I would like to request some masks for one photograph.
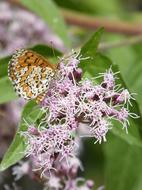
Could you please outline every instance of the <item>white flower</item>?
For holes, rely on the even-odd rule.
[[[15,180],[18,180],[25,175],[29,174],[30,169],[30,165],[28,161],[21,161],[20,160],[19,165],[13,167],[12,170],[12,174],[15,175]]]
[[[58,189],[62,188],[61,181],[60,183],[60,178],[53,175],[51,175],[48,181],[45,185],[45,186],[43,190],[49,190],[49,188],[55,190],[60,190]]]

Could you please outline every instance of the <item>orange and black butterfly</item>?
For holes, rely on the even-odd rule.
[[[24,98],[25,99],[36,99],[38,103],[39,102],[42,101],[51,81],[54,77],[56,72],[57,66],[58,65],[51,64],[47,59],[33,51],[29,50],[21,49],[19,50],[18,50],[13,54],[12,58],[9,63],[8,70],[8,75],[10,79],[11,80],[15,90],[18,94],[20,96]]]

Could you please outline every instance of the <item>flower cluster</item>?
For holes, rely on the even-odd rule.
[[[55,35],[53,33],[50,29],[39,17],[28,11],[18,7],[11,5],[7,2],[2,1],[4,2],[0,2],[0,56],[5,56],[12,53],[15,49],[28,47],[28,46],[41,43],[46,44],[52,45],[57,48],[58,48],[64,52],[65,48],[62,41]]]
[[[54,167],[57,169],[53,171],[52,171],[48,177],[49,178],[44,178],[44,181],[43,190],[86,190],[91,190],[94,186],[94,182],[91,180],[84,180],[84,178],[78,177],[77,176],[79,167],[83,168],[82,167],[80,161],[77,157],[69,157],[68,162],[69,163],[62,161],[56,160]],[[30,175],[30,177],[33,179],[37,179],[38,175],[34,175],[34,173],[32,173],[32,164],[34,163],[27,161],[23,161],[18,164],[18,165],[13,167],[13,175],[15,175],[15,180],[19,180],[22,176],[31,174]],[[101,186],[98,190],[104,190]]]
[[[128,116],[137,117],[137,115],[128,111],[128,104],[131,104],[130,100],[133,99],[127,89],[123,89],[118,85],[116,83],[116,73],[112,72],[111,68],[107,71],[99,76],[102,80],[98,85],[97,78],[91,79],[84,79],[82,76],[82,70],[77,66],[80,62],[81,58],[78,54],[73,53],[72,55],[61,58],[56,77],[51,82],[46,95],[41,104],[42,109],[46,112],[38,127],[29,126],[28,130],[22,134],[26,137],[27,147],[27,156],[31,157],[34,163],[35,170],[41,170],[42,174],[48,178],[48,186],[51,189],[74,189],[79,190],[84,189],[88,190],[93,188],[93,183],[90,181],[85,181],[81,186],[77,185],[81,178],[77,178],[77,172],[81,165],[77,157],[79,152],[80,136],[93,137],[97,140],[94,142],[99,142],[106,141],[107,132],[112,128],[112,119],[119,120],[127,132],[128,123]],[[82,135],[82,130],[85,133]]]
[[[77,144],[78,144],[73,136],[73,134],[71,134],[69,130],[67,130],[64,126],[60,125],[58,126],[54,126],[38,130],[34,127],[30,127],[28,131],[29,138],[27,138],[27,145],[28,143],[27,151],[27,155],[31,155],[34,162],[35,167],[37,167],[37,169],[41,169],[44,171],[43,172],[48,170],[50,172],[55,169],[55,160],[61,160],[59,161],[65,160],[70,157],[73,157],[78,146]],[[27,135],[27,132],[23,134]],[[45,174],[48,175],[48,173]]]
[[[106,142],[106,135],[109,129],[111,129],[112,123],[111,124],[112,119],[117,120],[122,123],[123,127],[127,132],[128,123],[128,116],[137,117],[137,115],[133,113],[129,113],[128,108],[128,104],[131,104],[130,100],[134,98],[130,94],[127,89],[123,89],[118,85],[116,83],[116,73],[112,72],[111,68],[107,71],[98,77],[102,77],[102,83],[98,84],[92,79],[82,79],[82,70],[78,66],[81,58],[77,54],[64,58],[60,60],[59,70],[56,78],[51,84],[48,90],[47,94],[42,103],[43,108],[49,110],[46,119],[48,126],[55,124],[60,124],[65,126],[64,128],[68,129],[69,131],[73,131],[79,128],[80,123],[87,123],[89,127],[89,137],[95,137],[97,142],[101,143],[103,139]]]

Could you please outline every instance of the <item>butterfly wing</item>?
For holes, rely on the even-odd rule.
[[[55,66],[49,63],[47,59],[46,59],[40,55],[30,50],[26,50],[22,49],[21,50],[17,50],[15,54],[12,57],[12,58],[9,63],[8,72],[9,77],[12,82],[13,85],[15,90],[19,96],[24,98],[27,99],[34,99],[38,97],[39,96],[40,98],[42,94],[45,94],[45,92],[48,88],[50,82],[54,76],[55,74]]]

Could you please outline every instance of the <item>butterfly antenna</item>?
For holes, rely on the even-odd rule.
[[[53,55],[56,60],[57,56],[55,54],[54,44],[53,41],[50,41],[53,54]],[[56,64],[55,68],[58,68],[58,64]]]
[[[51,47],[53,54],[54,58],[56,58],[55,53],[53,41],[49,42],[51,43]]]

